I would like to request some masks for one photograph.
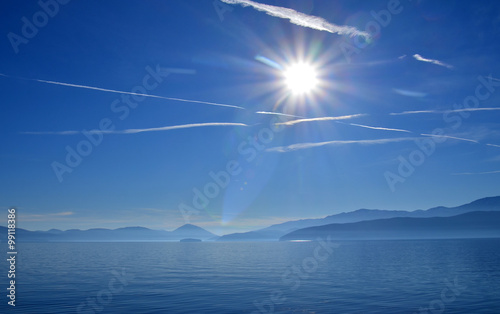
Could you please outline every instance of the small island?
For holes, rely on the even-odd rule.
[[[181,239],[180,242],[202,242],[202,240],[201,239],[189,238],[184,238],[186,239]]]

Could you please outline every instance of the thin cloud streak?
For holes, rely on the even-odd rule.
[[[71,211],[66,211],[68,212],[51,213],[43,214],[21,214],[21,215],[23,219],[28,218],[44,218],[52,217],[57,216],[55,217],[66,216],[70,216],[75,215],[75,213]]]
[[[349,145],[353,144],[364,145],[375,145],[393,143],[407,141],[413,141],[419,138],[417,137],[405,137],[403,138],[377,139],[373,140],[339,140],[322,142],[312,143],[300,143],[294,144],[287,146],[275,147],[267,149],[266,148],[266,152],[273,152],[284,153],[298,150],[307,149],[324,146],[331,145]]]
[[[450,136],[446,135],[426,134],[419,134],[423,136],[435,137],[444,138],[453,139],[457,140],[470,142],[478,144],[480,144],[481,143],[475,140],[468,139],[457,137]]]
[[[489,108],[467,108],[451,110],[431,110],[409,111],[405,111],[398,113],[391,113],[388,115],[400,115],[421,114],[437,114],[452,113],[465,112],[486,111],[500,111],[500,107],[491,107]]]
[[[293,24],[318,30],[342,35],[357,36],[364,36],[366,39],[371,37],[369,33],[359,30],[354,27],[341,25],[341,26],[333,24],[320,17],[305,14],[292,9],[259,3],[248,0],[220,0],[223,2],[230,4],[239,4],[245,7],[249,6],[259,11],[267,13],[268,15],[289,20]]]
[[[215,123],[205,123],[189,124],[169,126],[152,128],[138,129],[114,130],[93,130],[88,132],[92,134],[135,134],[140,133],[147,132],[168,131],[178,129],[195,128],[202,127],[225,126],[235,126],[248,127],[248,125],[241,123],[223,123],[217,122]],[[69,130],[71,131],[47,132],[22,132],[22,134],[39,135],[71,135],[82,134],[78,131]]]
[[[418,54],[414,54],[413,56],[416,60],[424,62],[430,63],[448,68],[449,69],[453,69],[454,67],[450,65],[445,63],[438,60],[430,59],[425,58]]]
[[[452,175],[478,175],[495,174],[500,173],[500,171],[488,171],[490,172],[485,172],[469,173],[471,172],[463,173],[452,173]]]
[[[410,97],[422,98],[427,96],[427,93],[412,91],[400,89],[393,88],[393,91],[398,94],[405,96]]]
[[[380,127],[376,127],[364,125],[351,123],[346,123],[349,125],[356,126],[364,128],[376,130],[393,131],[397,132],[414,133],[411,131],[407,130],[390,128]]]
[[[326,117],[310,118],[294,120],[275,124],[278,125],[282,125],[289,126],[301,123],[311,122],[324,121],[329,121],[344,120],[356,118],[364,116],[367,116],[367,114],[353,114],[355,115],[351,115],[332,117]]]
[[[281,113],[275,112],[257,111],[256,114],[272,115],[276,115],[281,116],[295,118],[304,118],[303,116],[299,116],[288,114]]]
[[[485,144],[488,146],[496,147],[500,148],[500,145],[490,144]]]
[[[90,86],[74,84],[60,82],[50,81],[45,80],[33,79],[35,81],[50,84],[65,86],[71,87],[88,89],[106,92],[133,95],[161,99],[174,101],[203,104],[215,106],[226,107],[238,109],[245,110],[245,108],[237,106],[224,104],[215,103],[195,100],[192,100],[177,98],[160,96],[148,94],[137,93],[121,91],[101,88]]]
[[[108,89],[91,86],[75,84],[53,81],[39,79],[35,79],[11,76],[0,73],[0,76],[25,80],[38,82],[48,84],[57,85],[76,88],[87,89],[105,92],[118,94],[122,94],[139,96],[166,100],[182,102],[202,104],[221,107],[225,107],[243,110],[247,109],[239,106],[224,104],[195,100],[177,98],[146,94],[130,92]]]

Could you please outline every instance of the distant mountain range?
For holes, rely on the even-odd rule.
[[[53,229],[46,231],[31,231],[17,228],[16,233],[16,240],[23,242],[105,242],[120,241],[124,242],[141,241],[145,242],[154,241],[185,241],[199,239],[205,241],[256,241],[301,240],[315,239],[319,236],[330,235],[340,239],[419,238],[462,237],[500,237],[500,196],[480,199],[470,203],[456,207],[436,207],[425,210],[406,211],[394,210],[362,209],[351,212],[337,214],[318,219],[307,219],[287,222],[250,232],[229,234],[220,237],[200,227],[190,224],[184,225],[172,231],[154,230],[142,227],[128,227],[116,229],[93,229],[85,230],[73,229],[64,231]],[[6,242],[7,228],[0,225],[0,242]]]
[[[99,228],[86,230],[73,229],[65,231],[54,229],[47,231],[30,231],[23,229],[16,229],[16,240],[23,242],[113,242],[117,241],[126,242],[139,241],[143,242],[150,241],[178,241],[188,238],[193,238],[203,240],[214,239],[218,238],[218,236],[200,227],[190,224],[186,224],[172,231],[154,230],[142,227],[128,227],[116,229],[103,229]],[[1,241],[4,242],[6,238],[7,228],[0,226]]]
[[[488,212],[471,212],[450,217],[414,218],[403,217],[397,218],[371,220],[354,223],[337,223],[300,229],[287,234],[281,237],[279,241],[304,240],[316,240],[318,237],[325,238],[329,236],[333,239],[338,240],[369,239],[429,239],[452,238],[483,238],[500,237],[500,211],[490,211]]]
[[[336,223],[351,223],[372,220],[402,217],[413,218],[449,217],[471,212],[480,211],[500,211],[500,196],[495,197],[489,197],[480,199],[467,204],[456,207],[436,207],[425,210],[406,211],[396,210],[361,209],[350,212],[345,212],[317,219],[306,219],[276,224],[266,228],[254,231],[242,233],[236,233],[225,235],[219,238],[218,241],[264,241],[277,240],[284,235],[299,229]]]

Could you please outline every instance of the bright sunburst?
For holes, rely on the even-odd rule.
[[[318,87],[319,81],[317,75],[316,69],[312,65],[305,63],[297,63],[292,65],[285,69],[284,73],[285,83],[290,92],[295,95],[299,95],[308,94],[312,92]]]

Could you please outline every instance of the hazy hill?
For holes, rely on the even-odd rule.
[[[142,227],[129,227],[114,229],[106,229],[98,228],[86,230],[73,229],[64,231],[56,229],[52,229],[48,231],[31,231],[18,228],[16,237],[18,241],[25,242],[91,242],[114,241],[178,241],[182,239],[191,238],[213,241],[271,241],[276,240],[285,235],[296,230],[311,227],[333,224],[345,224],[375,220],[395,218],[414,218],[449,217],[472,212],[485,211],[500,212],[500,196],[480,199],[470,203],[455,207],[436,207],[425,210],[406,211],[394,210],[362,209],[350,212],[345,212],[318,219],[308,219],[286,222],[251,232],[230,234],[220,237],[200,227],[189,224],[184,225],[172,231],[154,230]],[[0,227],[0,242],[6,242],[7,227]]]
[[[171,232],[171,235],[177,238],[183,239],[186,238],[193,238],[206,240],[215,237],[216,235],[200,227],[190,224],[186,224]]]
[[[46,231],[31,231],[20,228],[16,229],[16,240],[22,242],[96,242],[119,241],[178,241],[185,238],[195,238],[205,240],[218,236],[202,228],[187,224],[173,231],[155,230],[142,227],[129,227],[114,229],[95,228],[86,230],[72,229],[64,231],[53,229]],[[7,228],[0,226],[1,242],[5,242],[7,232]]]
[[[480,212],[471,212],[455,216],[449,217],[413,218],[403,217],[365,221],[353,223],[337,223],[301,229],[292,232],[280,238],[280,241],[301,240],[316,240],[318,237],[325,238],[329,236],[333,239],[343,240],[362,239],[428,239],[451,238],[481,238],[500,237],[500,212],[496,211]]]
[[[396,217],[411,217],[415,218],[438,217],[448,217],[475,211],[500,211],[500,196],[479,199],[470,203],[455,207],[436,207],[425,210],[406,211],[396,210],[362,209],[350,212],[345,212],[328,216],[324,218],[314,219],[306,219],[287,222],[273,225],[264,229],[243,233],[225,235],[219,238],[218,241],[261,241],[276,240],[280,237],[288,233],[298,229],[335,223],[351,223],[369,220],[395,218]]]

